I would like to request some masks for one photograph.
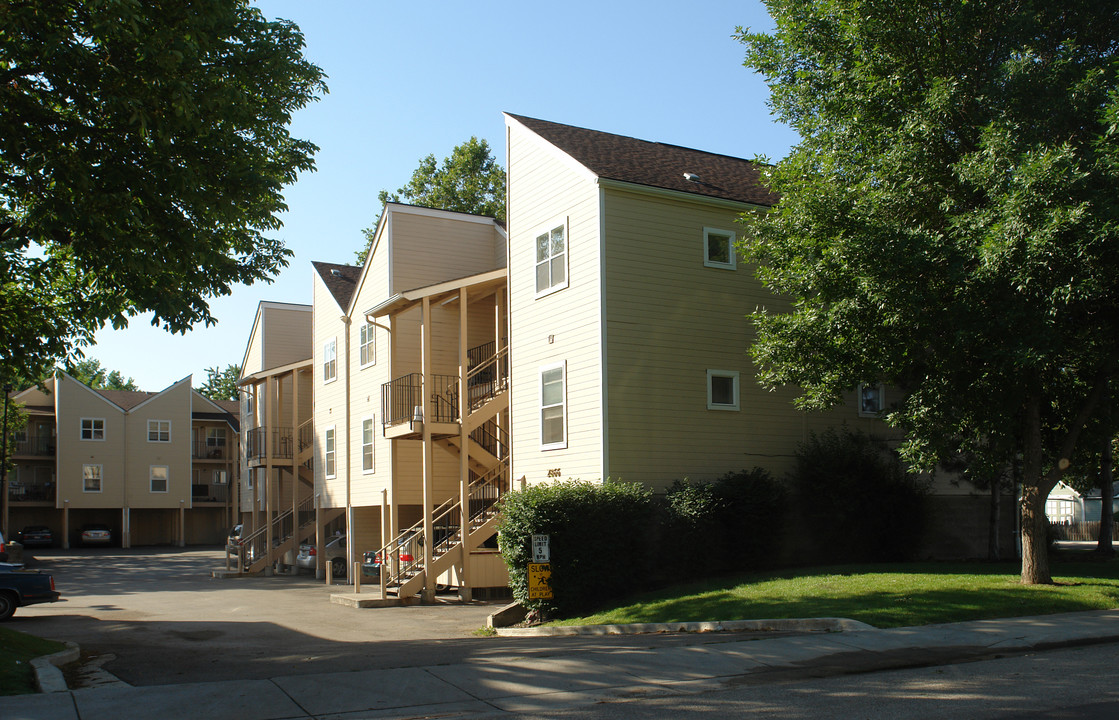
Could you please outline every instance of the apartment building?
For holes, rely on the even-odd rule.
[[[47,525],[65,548],[76,542],[82,526],[94,523],[107,525],[120,546],[210,544],[221,542],[233,520],[236,504],[239,423],[237,403],[213,402],[192,389],[190,376],[157,393],[92,389],[60,370],[42,385],[13,394],[12,399],[23,405],[29,421],[15,436],[14,469],[9,472],[9,528],[17,529],[27,525]]]

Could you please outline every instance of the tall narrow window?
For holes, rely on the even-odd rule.
[[[555,449],[567,447],[566,433],[565,372],[565,363],[540,368],[541,406],[541,449]]]
[[[171,421],[167,420],[148,420],[148,442],[170,442],[171,438]]]
[[[154,465],[150,467],[150,492],[155,493],[167,493],[168,489],[169,467],[162,465]]]
[[[90,440],[103,441],[105,438],[105,420],[101,418],[81,418],[81,440]]]
[[[703,232],[704,238],[704,266],[735,270],[736,258],[734,249],[735,233],[731,231],[721,230],[710,228],[704,228]]]
[[[83,470],[83,492],[92,493],[100,493],[102,490],[102,465],[98,464],[86,464],[82,466]]]
[[[375,349],[375,341],[374,326],[367,322],[360,329],[359,343],[360,365],[363,367],[375,364],[376,360]]]
[[[707,370],[707,408],[714,410],[739,410],[739,371]]]
[[[362,421],[362,464],[363,472],[374,472],[374,418],[367,418]]]
[[[328,383],[334,381],[337,376],[337,364],[336,341],[337,340],[333,339],[324,344],[323,373],[324,383]]]
[[[328,479],[335,477],[336,471],[336,465],[335,432],[334,428],[329,428],[325,430],[324,439],[325,475]]]
[[[548,230],[536,236],[536,291],[538,295],[551,291],[560,289],[567,286],[567,257],[566,222],[552,227]]]

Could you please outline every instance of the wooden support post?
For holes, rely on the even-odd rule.
[[[423,594],[423,602],[433,602],[435,595],[435,578],[431,571],[433,560],[433,544],[434,533],[432,512],[434,508],[434,461],[431,428],[435,420],[435,410],[431,398],[434,387],[431,340],[432,321],[430,298],[425,296],[422,300],[421,354],[422,373],[423,441],[423,524],[424,532],[423,555],[425,584]]]

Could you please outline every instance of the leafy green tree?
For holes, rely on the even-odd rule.
[[[791,312],[761,311],[754,315],[759,338],[752,350],[766,385],[798,384],[803,407],[828,407],[858,382],[892,382],[904,393],[886,420],[906,430],[905,457],[924,469],[958,454],[960,438],[1011,436],[1022,456],[1023,583],[1051,583],[1046,544],[1045,497],[1068,469],[1086,424],[1095,419],[1119,366],[1119,65],[1115,56],[1119,8],[1096,0],[987,2],[935,0],[766,0],[777,29],[771,33],[739,32],[749,65],[767,78],[774,113],[799,132],[801,142],[767,176],[782,198],[774,210],[744,229],[743,249],[771,290],[792,300]]]
[[[101,366],[100,360],[89,358],[66,365],[66,372],[77,380],[90,387],[96,389],[139,391],[134,381],[130,376],[126,381],[118,370],[109,371]]]
[[[322,70],[302,58],[303,36],[290,21],[267,21],[247,0],[136,1],[84,0],[26,0],[0,6],[0,235],[0,367],[4,377],[38,377],[75,348],[90,343],[94,332],[107,322],[120,329],[137,313],[153,312],[153,324],[183,333],[197,323],[213,324],[207,299],[229,294],[234,284],[268,280],[289,261],[290,250],[264,234],[280,227],[279,213],[286,209],[281,191],[299,172],[313,169],[314,144],[288,135],[291,114],[325,92]]]
[[[241,373],[241,365],[229,364],[223,371],[215,367],[206,368],[207,378],[203,384],[195,389],[199,393],[212,400],[229,400],[233,401],[239,399],[239,391],[237,383]]]
[[[451,155],[438,164],[433,154],[423,158],[407,184],[393,193],[383,190],[377,195],[382,204],[389,202],[403,202],[427,207],[495,217],[500,220],[505,219],[505,201],[506,173],[493,156],[487,141],[472,136],[469,140],[455,147]],[[356,254],[358,264],[364,264],[379,221],[379,215],[372,227],[363,231],[366,239],[365,248]]]

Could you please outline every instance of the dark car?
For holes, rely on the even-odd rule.
[[[6,620],[12,616],[18,607],[34,604],[59,601],[60,593],[56,591],[52,575],[15,569],[6,564],[0,564],[0,621]]]
[[[80,530],[80,541],[83,546],[96,545],[108,545],[112,543],[112,533],[108,525],[97,523],[90,523],[82,526]]]
[[[17,535],[17,540],[25,547],[50,547],[54,545],[54,537],[53,533],[49,527],[41,525],[25,526]]]

